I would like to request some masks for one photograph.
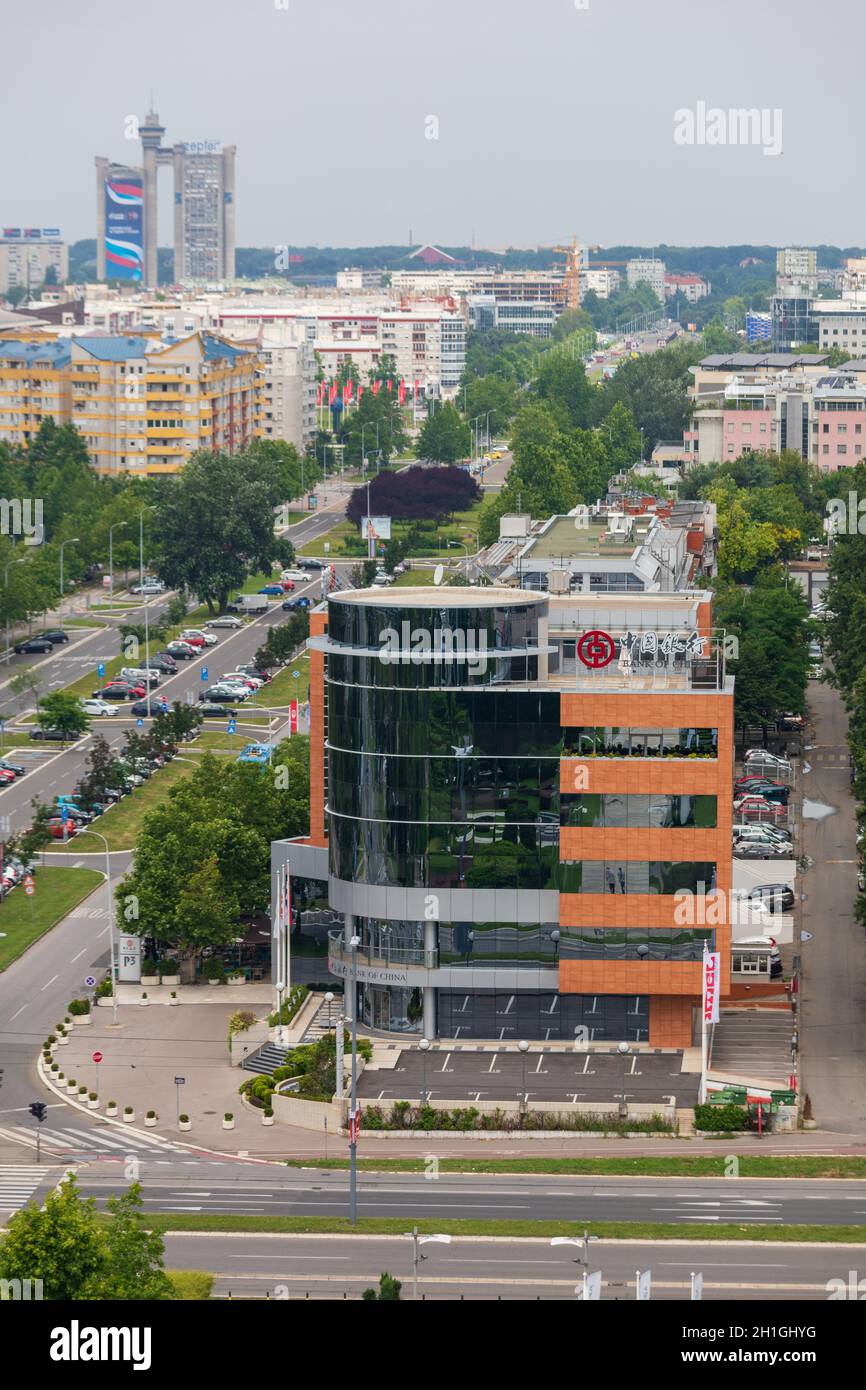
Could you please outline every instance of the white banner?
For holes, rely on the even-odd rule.
[[[702,1301],[703,1280],[702,1273],[691,1273],[691,1301]]]
[[[141,938],[137,936],[122,935],[119,940],[118,953],[118,980],[124,982],[139,982],[141,978]]]
[[[706,953],[703,958],[703,1020],[705,1024],[716,1024],[719,1020],[720,966],[720,953]]]
[[[651,1269],[643,1272],[636,1270],[636,1297],[638,1301],[651,1301]]]
[[[578,1285],[575,1291],[581,1301],[601,1301],[601,1271],[590,1273],[584,1274],[582,1285]]]

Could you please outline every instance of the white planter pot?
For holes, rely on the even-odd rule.
[[[78,1015],[75,1020],[75,1023],[77,1027],[90,1025],[92,1021],[92,1014],[85,1014],[83,1015]]]
[[[66,1089],[68,1093],[74,1094],[78,1092],[78,1087],[77,1082],[71,1082],[67,1081],[66,1085]]]
[[[63,1036],[58,1038],[57,1046],[68,1045],[69,1040],[69,1036]]]
[[[116,1105],[113,1106],[109,1105],[106,1109],[106,1117],[116,1117],[118,1113],[118,1109]]]
[[[144,986],[156,986],[160,984],[160,978],[157,974],[153,976],[141,976],[140,983]]]
[[[225,1130],[233,1130],[235,1126],[234,1119],[228,1120],[223,1119],[222,1124],[222,1128]]]
[[[177,987],[180,983],[180,975],[164,975],[160,977],[163,985],[171,987]]]
[[[179,1128],[181,1132],[189,1132],[191,1129],[191,1120],[184,1121],[180,1120],[179,1123]]]
[[[68,1021],[64,1020],[64,1025],[67,1029],[67,1033],[71,1032],[74,1028],[76,1022],[70,1017]]]
[[[98,1109],[99,1105],[99,1098],[91,1099],[88,1096],[88,1108],[93,1109]]]
[[[267,1116],[263,1114],[262,1117],[262,1125],[266,1127],[270,1127],[274,1125],[275,1121],[275,1116]]]
[[[245,985],[246,981],[245,976],[229,976],[226,983],[230,986],[240,986]]]
[[[180,1002],[179,998],[175,997],[170,997],[168,1002],[170,1006],[179,1006]]]
[[[123,1121],[129,1123],[134,1122],[135,1116],[134,1111],[127,1113],[125,1112],[123,1116]]]
[[[155,1127],[158,1122],[158,1116],[151,1117],[146,1115],[145,1117],[144,1123],[146,1127]]]
[[[148,998],[141,998],[139,1002],[141,1006],[148,1006],[149,1002]]]

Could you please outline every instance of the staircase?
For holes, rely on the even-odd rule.
[[[743,1080],[777,1089],[786,1088],[793,1068],[791,1056],[791,1040],[794,1029],[792,1015],[788,1009],[721,1009],[720,1022],[716,1025],[710,1065],[712,1075],[735,1076]]]
[[[272,1075],[275,1070],[284,1064],[288,1055],[288,1049],[281,1045],[269,1042],[261,1047],[255,1052],[245,1057],[240,1065],[242,1069],[265,1075]]]
[[[309,1043],[314,1042],[331,1032],[335,1031],[342,1007],[341,1001],[335,999],[329,1007],[326,1001],[322,998],[322,1003],[310,1022],[303,1036],[303,1043]]]

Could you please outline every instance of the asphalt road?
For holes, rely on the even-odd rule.
[[[602,1299],[635,1301],[635,1270],[652,1270],[652,1299],[689,1300],[691,1272],[702,1272],[704,1300],[827,1300],[829,1279],[848,1279],[848,1270],[864,1264],[864,1246],[827,1247],[746,1243],[723,1246],[699,1242],[612,1242],[600,1240],[590,1242],[588,1268],[602,1273]],[[403,1281],[402,1298],[412,1299],[412,1242],[408,1237],[328,1236],[233,1236],[201,1233],[166,1236],[167,1265],[171,1268],[205,1268],[217,1274],[214,1295],[263,1299],[270,1297],[359,1298],[364,1288],[377,1285],[380,1273],[387,1270]],[[551,1247],[548,1240],[476,1240],[456,1237],[450,1244],[430,1243],[423,1246],[418,1293],[426,1299],[572,1299],[583,1273],[578,1246]],[[772,1325],[780,1319],[762,1314],[762,1323]]]
[[[697,1097],[700,1076],[682,1071],[682,1054],[633,1054],[623,1059],[614,1052],[528,1052],[525,1059],[513,1050],[499,1052],[492,1048],[455,1050],[434,1048],[425,1057],[416,1050],[402,1050],[396,1068],[363,1072],[359,1082],[359,1093],[370,1100],[418,1099],[425,1091],[431,1100],[484,1101],[511,1100],[525,1096],[527,1104],[560,1099],[572,1102],[617,1098],[638,1102],[668,1101],[673,1096],[680,1107],[692,1104]]]

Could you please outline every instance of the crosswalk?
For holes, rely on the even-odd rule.
[[[157,1143],[144,1137],[107,1124],[89,1129],[43,1127],[40,1132],[40,1145],[42,1152],[53,1157],[69,1160],[85,1155],[90,1159],[99,1154],[114,1156],[134,1154],[140,1157],[154,1157],[172,1153],[187,1153],[182,1147],[168,1143]],[[0,1135],[35,1149],[36,1140],[33,1128],[11,1125],[0,1131]]]
[[[25,1206],[46,1178],[46,1169],[33,1166],[2,1165],[0,1169],[0,1211],[16,1211]]]

